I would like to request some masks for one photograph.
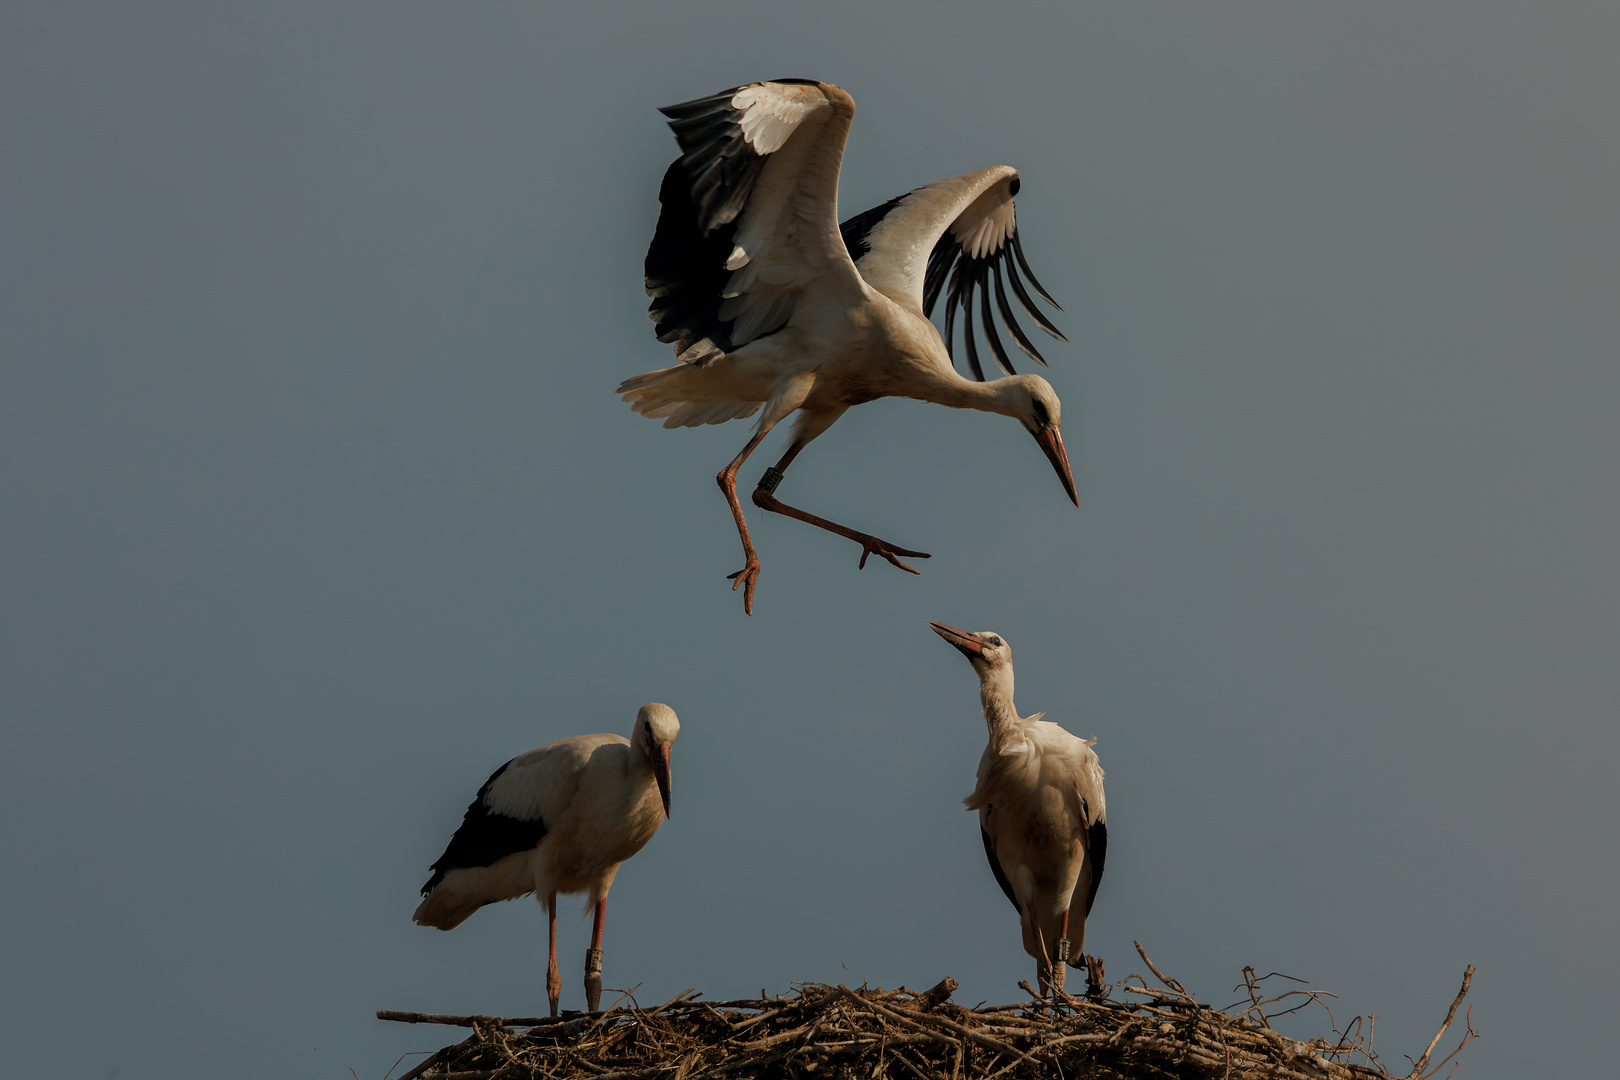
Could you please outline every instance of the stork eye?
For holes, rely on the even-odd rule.
[[[992,635],[989,639],[990,644],[995,647],[1001,647],[1005,644],[999,637]]]
[[[1047,408],[1043,402],[1038,399],[1031,399],[1033,415],[1038,425],[1042,427],[1047,427],[1050,423],[1050,416]]]

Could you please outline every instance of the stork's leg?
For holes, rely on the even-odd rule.
[[[1052,983],[1057,992],[1063,991],[1070,952],[1070,942],[1068,938],[1068,928],[1069,914],[1066,908],[1061,916],[1060,937],[1054,944],[1052,959],[1053,976]]]
[[[745,614],[751,615],[753,596],[760,570],[760,566],[736,491],[736,476],[738,469],[768,433],[769,428],[764,428],[755,434],[739,454],[717,475],[716,479],[730,506],[745,553],[745,568],[727,577],[734,581],[733,592],[740,585],[744,587]]]
[[[898,556],[921,558],[932,557],[927,553],[900,548],[874,536],[845,527],[783,503],[774,497],[774,491],[783,478],[786,468],[809,441],[805,439],[796,439],[776,465],[765,472],[752,494],[753,503],[762,509],[794,518],[844,537],[862,545],[863,551],[858,567],[863,570],[869,556],[876,553],[898,568],[916,574],[917,570],[899,561]]]
[[[549,940],[547,978],[547,989],[551,1017],[559,1016],[559,1010],[562,982],[556,959],[556,893],[552,891],[547,898],[546,905],[548,916]]]
[[[1031,924],[1036,945],[1037,957],[1037,981],[1042,997],[1047,996],[1052,982],[1050,955],[1046,946],[1034,905],[1032,900],[1027,906],[1027,911]]]
[[[605,897],[596,904],[594,927],[590,946],[586,956],[584,981],[588,1011],[593,1013],[599,1010],[602,985],[602,951],[601,947],[605,917]]]

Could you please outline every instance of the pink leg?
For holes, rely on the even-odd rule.
[[[864,550],[857,568],[863,570],[869,555],[878,554],[896,567],[917,574],[917,570],[899,561],[897,557],[930,558],[930,554],[897,547],[877,537],[848,528],[783,503],[774,497],[774,491],[782,479],[786,469],[806,444],[795,442],[776,465],[767,471],[752,494],[753,503],[762,509],[794,518],[844,537],[861,545]]]
[[[1026,907],[1036,945],[1037,957],[1037,981],[1043,997],[1047,995],[1052,980],[1050,955],[1047,949],[1032,900]]]
[[[1055,944],[1055,955],[1053,959],[1053,986],[1059,991],[1063,991],[1070,945],[1068,938],[1068,928],[1069,914],[1066,908],[1062,916],[1060,930],[1060,938]]]
[[[587,953],[584,979],[588,1011],[595,1012],[599,1010],[602,982],[601,972],[602,964],[602,952],[601,947],[605,917],[605,897],[596,904],[595,918],[590,948]]]
[[[548,914],[549,936],[547,979],[547,990],[550,1007],[550,1015],[554,1017],[558,1016],[562,983],[556,960],[556,893],[552,892],[548,897],[546,903]]]
[[[716,479],[728,502],[745,552],[745,568],[727,577],[734,580],[733,591],[740,585],[744,587],[745,614],[751,615],[753,596],[760,570],[760,566],[736,492],[736,475],[739,468],[766,435],[768,431],[761,431],[754,436],[737,456],[717,475]]]

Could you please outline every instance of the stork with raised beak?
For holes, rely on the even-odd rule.
[[[964,801],[967,808],[978,812],[984,848],[995,879],[1020,915],[1025,951],[1037,960],[1037,978],[1044,994],[1050,987],[1062,991],[1066,964],[1081,967],[1086,922],[1103,873],[1107,841],[1104,775],[1092,746],[1096,740],[1082,740],[1041,716],[1020,717],[1014,704],[1014,678],[1009,644],[995,632],[970,633],[936,621],[930,627],[967,658],[980,678],[980,692],[989,739],[979,763],[974,791]]]
[[[585,893],[596,914],[584,977],[588,1010],[599,1010],[605,902],[620,863],[642,849],[670,813],[670,755],[680,724],[670,706],[650,702],[639,709],[630,740],[616,734],[581,735],[557,740],[516,757],[496,770],[479,790],[422,890],[424,898],[412,917],[417,924],[449,931],[487,904],[535,893],[547,909],[549,933],[547,987],[551,1016],[558,1015],[562,985],[556,959],[556,895]]]
[[[853,98],[837,86],[812,80],[783,79],[738,87],[665,109],[683,154],[665,173],[660,193],[661,213],[644,266],[658,340],[673,344],[679,364],[624,380],[617,390],[634,410],[673,429],[760,415],[752,439],[717,476],[743,546],[746,566],[730,576],[750,615],[760,566],[736,490],[737,470],[777,423],[797,412],[798,420],[785,453],[763,476],[751,495],[755,505],[846,537],[862,547],[861,568],[874,553],[907,572],[917,573],[901,559],[930,557],[787,505],[774,495],[791,461],[854,405],[893,395],[1009,416],[1033,435],[1075,505],[1079,502],[1061,434],[1060,400],[1044,378],[1015,372],[992,313],[992,292],[1000,322],[1018,349],[1041,365],[1046,362],[1015,319],[1008,292],[1044,332],[1063,338],[1029,293],[1057,307],[1033,276],[1023,253],[1013,200],[1020,189],[1019,172],[1004,164],[945,179],[906,193],[838,224],[837,193],[841,159],[854,112]],[[975,299],[987,350],[1005,377],[986,380],[975,330]],[[954,370],[954,324],[959,311],[963,319],[962,347],[971,379]],[[929,318],[944,297],[943,337]]]

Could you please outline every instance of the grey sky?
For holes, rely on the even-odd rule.
[[[16,1074],[379,1078],[397,1056],[448,1036],[376,1022],[376,1007],[517,1014],[543,1009],[543,918],[528,900],[485,910],[450,935],[410,926],[417,890],[480,781],[506,757],[567,733],[629,730],[637,705],[657,698],[681,713],[672,821],[621,873],[609,907],[606,983],[660,1001],[692,985],[720,997],[817,979],[923,986],[952,973],[966,1001],[1011,999],[1031,968],[961,803],[984,739],[972,672],[926,620],[1001,631],[1014,647],[1020,706],[1092,736],[1108,773],[1111,853],[1087,940],[1115,979],[1140,968],[1131,940],[1218,1005],[1248,963],[1339,993],[1339,1019],[1373,1011],[1386,1058],[1421,1051],[1470,961],[1480,966],[1465,1076],[1599,1075],[1609,1006],[1581,990],[1615,963],[1620,510],[1615,502],[1620,325],[1620,79],[1614,5],[817,5],[674,5],[154,5],[84,8],[9,3],[0,14],[0,533],[1,1032]],[[781,492],[791,502],[933,554],[920,578],[856,562],[854,546],[787,520],[755,520],[764,570],[752,621],[723,581],[742,556],[712,475],[748,437],[745,424],[668,433],[611,395],[620,378],[672,362],[647,323],[639,272],[673,142],[653,107],[773,75],[827,78],[857,98],[840,202],[846,216],[931,180],[1001,162],[1020,167],[1025,245],[1073,344],[1047,349],[1083,505],[1075,511],[1030,439],[1006,419],[896,401],[856,408],[798,461]],[[589,925],[562,920],[568,1008]]]

